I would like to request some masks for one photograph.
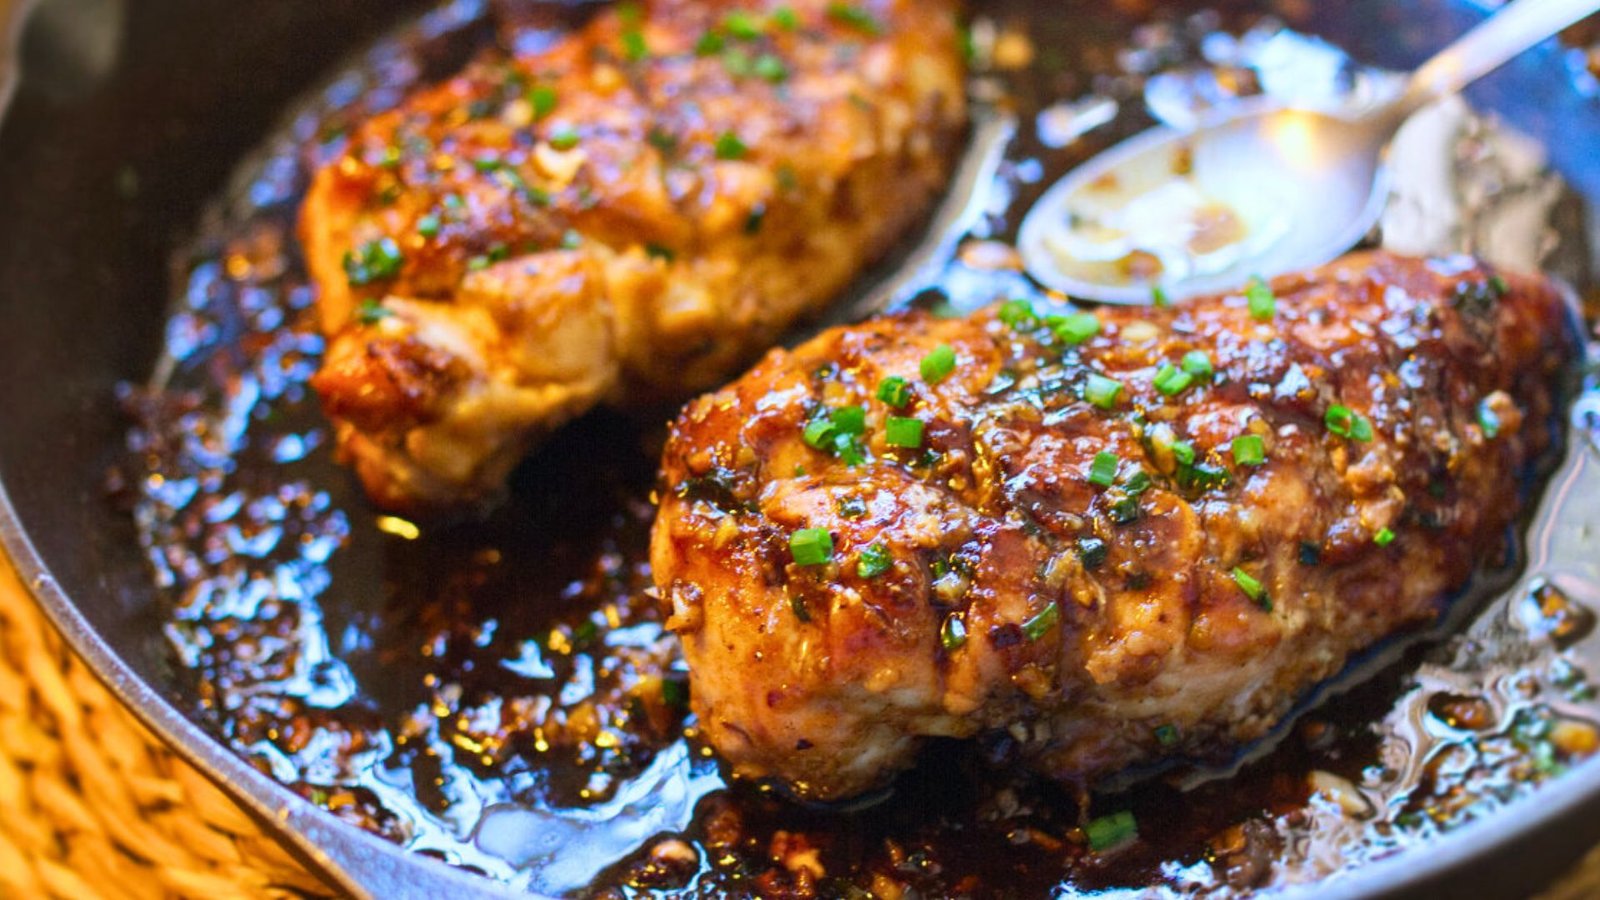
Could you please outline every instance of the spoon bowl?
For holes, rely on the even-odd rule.
[[[1052,186],[1024,218],[1017,244],[1028,273],[1042,285],[1075,298],[1122,304],[1143,304],[1236,288],[1252,277],[1267,277],[1326,263],[1360,242],[1380,220],[1392,186],[1384,155],[1396,131],[1419,108],[1454,92],[1600,8],[1600,0],[1515,0],[1417,69],[1394,100],[1363,111],[1324,111],[1283,107],[1264,98],[1243,102],[1184,131],[1158,126],[1098,155]]]

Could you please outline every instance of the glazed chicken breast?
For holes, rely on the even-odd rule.
[[[674,401],[716,385],[767,349],[784,329],[826,304],[918,221],[948,176],[955,142],[964,126],[963,67],[953,0],[651,0],[618,5],[546,50],[513,57],[492,56],[359,128],[344,156],[318,174],[302,210],[302,237],[329,346],[315,385],[337,430],[340,450],[379,505],[404,509],[449,506],[489,499],[539,436],[597,404]]]
[[[1469,259],[1421,260],[1375,254],[1169,309],[1114,308],[1056,316],[1015,301],[957,320],[907,313],[828,332],[791,352],[775,351],[743,379],[686,407],[666,447],[651,564],[670,627],[682,637],[700,728],[738,776],[777,780],[799,797],[834,801],[874,788],[911,763],[923,739],[1008,732],[1028,767],[1080,786],[1162,758],[1224,759],[1273,728],[1313,686],[1339,672],[1353,653],[1434,618],[1482,562],[1500,557],[1533,461],[1550,445],[1559,386],[1576,349],[1566,306],[1546,280],[1498,274]]]

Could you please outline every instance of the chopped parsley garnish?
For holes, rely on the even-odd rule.
[[[880,544],[873,544],[860,553],[857,565],[857,575],[864,579],[874,579],[890,571],[893,566],[893,558],[887,548]]]
[[[1260,435],[1241,435],[1233,440],[1231,450],[1235,463],[1240,466],[1259,466],[1264,464],[1266,455],[1264,440]]]
[[[1270,612],[1273,608],[1272,603],[1261,581],[1252,576],[1241,568],[1237,567],[1232,570],[1233,580],[1248,598],[1264,610]]]
[[[441,220],[439,215],[435,213],[428,213],[417,220],[416,230],[419,235],[425,238],[431,239],[437,236],[441,228]]]
[[[1258,277],[1252,279],[1246,290],[1246,297],[1250,314],[1255,320],[1262,322],[1272,321],[1276,312],[1276,298],[1271,289],[1263,280]]]
[[[530,88],[527,93],[527,100],[531,107],[536,121],[544,118],[551,114],[557,106],[558,96],[554,88],[546,85],[537,85]]]
[[[580,133],[573,127],[569,125],[559,128],[548,137],[548,142],[551,147],[559,151],[566,151],[575,148],[581,140]]]
[[[1084,828],[1090,849],[1097,852],[1109,850],[1136,839],[1138,835],[1137,823],[1132,813],[1125,810],[1110,815],[1094,819]]]
[[[1183,371],[1197,378],[1210,379],[1214,374],[1214,366],[1208,354],[1200,350],[1192,350],[1185,354],[1181,362],[1180,366]]]
[[[1025,621],[1022,625],[1022,631],[1030,641],[1037,641],[1049,632],[1060,620],[1060,612],[1059,605],[1053,600],[1039,613]]]
[[[357,317],[361,324],[370,326],[378,323],[393,314],[378,301],[369,298],[362,301],[358,309]]]
[[[1114,485],[1120,462],[1118,455],[1107,450],[1097,453],[1092,461],[1089,470],[1088,479],[1091,484],[1104,488]]]
[[[967,630],[962,620],[953,614],[946,618],[941,627],[940,637],[943,648],[948,652],[955,652],[965,645],[967,641]]]
[[[898,376],[889,376],[881,381],[876,392],[877,399],[896,409],[903,409],[910,401],[910,385],[905,379]]]
[[[827,14],[832,21],[873,36],[881,35],[884,30],[883,25],[869,12],[849,3],[835,2],[828,5]]]
[[[1096,407],[1108,410],[1114,408],[1124,387],[1121,382],[1096,373],[1090,373],[1087,377],[1084,388],[1084,398]]]
[[[792,533],[790,539],[790,548],[795,563],[802,566],[811,566],[824,565],[832,559],[834,547],[831,535],[826,529],[816,528],[799,529]]]
[[[741,160],[747,156],[749,148],[734,132],[724,132],[715,139],[715,155],[718,160]]]
[[[1173,397],[1180,394],[1192,385],[1195,376],[1169,363],[1165,363],[1158,370],[1154,379],[1153,384],[1164,396]]]
[[[1397,536],[1394,531],[1386,527],[1379,530],[1374,536],[1373,540],[1374,544],[1381,548],[1386,547],[1395,541]]]
[[[1371,423],[1364,417],[1342,404],[1334,404],[1325,412],[1325,424],[1329,431],[1337,436],[1351,439],[1362,442],[1370,442],[1374,435]]]
[[[394,278],[401,273],[405,259],[402,250],[391,237],[382,237],[368,242],[346,253],[342,262],[350,285],[359,287]]]
[[[956,353],[949,344],[941,344],[925,356],[920,362],[920,373],[923,380],[930,385],[935,385],[943,381],[954,371],[957,361]]]
[[[1052,327],[1056,335],[1067,344],[1077,346],[1100,334],[1101,326],[1097,317],[1089,313],[1075,313],[1061,317],[1053,322]]]
[[[885,422],[885,441],[889,446],[908,449],[915,449],[921,447],[923,440],[924,424],[920,419],[890,416]]]

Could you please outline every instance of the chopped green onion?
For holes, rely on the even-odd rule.
[[[706,57],[716,55],[724,49],[725,43],[724,37],[717,31],[707,31],[701,35],[695,46],[694,51],[697,56]]]
[[[920,362],[920,373],[923,380],[930,385],[937,384],[946,379],[955,369],[957,360],[956,354],[953,348],[947,344],[941,344],[925,356]]]
[[[1374,535],[1373,542],[1380,548],[1386,547],[1395,541],[1397,536],[1395,532],[1385,526]]]
[[[403,252],[397,243],[389,236],[367,242],[360,247],[347,252],[343,259],[343,265],[350,285],[359,287],[394,278],[401,273],[405,260]]]
[[[1242,435],[1233,440],[1231,449],[1236,465],[1243,466],[1261,466],[1265,461],[1265,447],[1263,438],[1258,435]]]
[[[803,596],[793,594],[790,598],[791,609],[796,618],[803,623],[808,623],[812,620]]]
[[[1070,345],[1081,345],[1101,332],[1101,324],[1097,317],[1089,313],[1075,313],[1061,317],[1053,323],[1053,329],[1057,336]]]
[[[799,26],[799,17],[793,8],[789,6],[780,6],[771,13],[771,21],[784,31],[795,31]]]
[[[870,13],[854,5],[842,2],[829,3],[827,10],[828,17],[835,22],[860,31],[873,36],[882,35],[884,26]]]
[[[885,439],[888,446],[911,449],[919,448],[923,441],[924,423],[919,419],[890,416],[886,421],[885,428]]]
[[[575,128],[569,125],[556,130],[548,137],[547,141],[552,148],[559,151],[566,151],[575,148],[579,143],[581,139],[579,134]]]
[[[1321,548],[1318,543],[1309,541],[1302,541],[1299,545],[1299,550],[1298,557],[1301,564],[1306,565],[1316,565],[1320,564],[1321,558]]]
[[[848,496],[838,500],[837,507],[840,516],[847,519],[859,519],[867,514],[867,506],[864,500],[857,496]]]
[[[1101,487],[1110,487],[1115,481],[1120,463],[1119,457],[1114,453],[1107,451],[1102,451],[1097,454],[1091,463],[1088,478],[1091,484]]]
[[[860,406],[849,406],[836,409],[831,414],[830,419],[839,434],[848,435],[859,435],[865,432],[866,414],[865,408]]]
[[[955,652],[967,643],[967,630],[962,620],[953,614],[945,619],[941,627],[940,637],[943,648],[948,652]]]
[[[1477,406],[1477,420],[1486,438],[1492,440],[1498,436],[1502,427],[1502,422],[1499,415],[1488,402],[1488,398],[1484,398]]]
[[[1233,579],[1246,596],[1263,609],[1270,612],[1273,608],[1272,603],[1262,583],[1241,568],[1235,567],[1232,572]]]
[[[1041,612],[1022,623],[1022,630],[1030,641],[1035,641],[1047,634],[1060,621],[1060,609],[1056,602],[1052,600]]]
[[[1138,838],[1138,830],[1136,820],[1131,812],[1125,810],[1113,814],[1095,819],[1088,823],[1085,829],[1090,849],[1097,852],[1109,850]]]
[[[757,77],[774,84],[783,83],[789,76],[789,69],[781,58],[771,53],[761,54],[755,61],[752,70]]]
[[[1137,496],[1115,492],[1107,495],[1116,497],[1110,508],[1111,519],[1118,525],[1125,525],[1137,520],[1141,514]]]
[[[910,385],[905,379],[898,376],[889,376],[881,381],[877,389],[876,395],[879,400],[896,409],[903,409],[910,401]]]
[[[1153,285],[1151,289],[1151,294],[1152,304],[1158,308],[1164,308],[1171,305],[1170,297],[1163,287],[1159,285]]]
[[[540,120],[551,114],[558,104],[558,95],[554,88],[546,85],[536,85],[527,91],[527,100],[532,109],[535,120]]]
[[[839,434],[834,439],[833,453],[848,466],[853,467],[864,462],[866,458],[863,446],[858,436],[843,434]]]
[[[715,155],[718,160],[741,160],[748,154],[748,147],[734,132],[724,132],[715,139]]]
[[[624,58],[630,62],[639,62],[649,57],[650,53],[647,41],[642,33],[634,30],[622,33],[622,39]]]
[[[818,418],[811,421],[806,425],[802,433],[803,442],[815,449],[829,451],[838,432],[837,426],[828,418]]]
[[[1250,314],[1255,320],[1263,322],[1271,321],[1276,314],[1276,298],[1271,289],[1260,277],[1252,279],[1246,290],[1246,296]]]
[[[1159,726],[1154,730],[1154,734],[1159,744],[1163,747],[1171,747],[1178,743],[1179,735],[1177,728],[1170,724],[1164,724]]]
[[[741,40],[757,40],[764,34],[764,28],[761,20],[749,12],[741,10],[735,10],[727,13],[722,22],[722,28],[730,35]]]
[[[422,237],[431,239],[437,236],[441,227],[441,219],[437,213],[429,213],[419,218],[416,227],[417,233]]]
[[[749,54],[743,49],[736,47],[728,47],[722,54],[722,63],[725,70],[733,77],[742,79],[752,74],[753,62]]]
[[[1085,383],[1084,392],[1084,398],[1097,407],[1108,410],[1115,407],[1124,385],[1118,381],[1096,373],[1090,373]]]
[[[1173,456],[1180,466],[1192,466],[1197,458],[1196,451],[1192,443],[1180,440],[1172,445]]]
[[[667,706],[679,709],[688,709],[690,698],[690,690],[688,681],[668,678],[662,680],[662,700]]]
[[[1497,274],[1491,276],[1487,282],[1498,298],[1502,298],[1509,292],[1510,287],[1507,281],[1501,276]]]
[[[998,318],[1006,325],[1016,330],[1023,331],[1030,331],[1038,327],[1039,319],[1031,303],[1025,300],[1015,299],[1002,304],[997,314]]]
[[[583,237],[581,233],[574,229],[568,229],[563,235],[561,243],[561,248],[567,250],[575,250],[582,246],[583,242]]]
[[[857,566],[857,574],[864,579],[872,579],[880,576],[890,571],[893,566],[893,558],[887,548],[880,544],[874,544],[861,551]]]
[[[795,531],[790,538],[790,548],[795,563],[802,566],[813,566],[826,564],[831,560],[834,550],[831,534],[824,528],[808,528]]]
[[[658,244],[651,243],[645,245],[645,251],[649,257],[662,260],[668,262],[672,262],[675,258],[676,254],[672,249]]]
[[[1092,537],[1078,538],[1077,544],[1079,555],[1085,570],[1095,570],[1105,563],[1109,553],[1109,548],[1105,541]]]
[[[361,324],[370,326],[378,323],[393,314],[378,301],[369,298],[362,301],[358,309],[357,317]]]
[[[1214,366],[1208,354],[1201,350],[1192,350],[1185,354],[1180,365],[1183,371],[1197,378],[1210,379],[1214,373]]]
[[[1365,442],[1373,440],[1373,431],[1370,422],[1364,417],[1342,404],[1334,404],[1327,409],[1325,416],[1325,424],[1329,431],[1338,436]]]
[[[1149,474],[1141,468],[1126,479],[1122,487],[1130,496],[1137,497],[1141,495],[1154,485]]]
[[[1154,386],[1163,394],[1170,397],[1180,394],[1192,384],[1194,379],[1193,375],[1167,362],[1161,366],[1156,375],[1153,382]]]

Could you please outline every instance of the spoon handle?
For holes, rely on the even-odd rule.
[[[1403,117],[1425,105],[1457,91],[1590,14],[1600,11],[1600,0],[1513,0],[1418,68],[1409,80],[1406,91],[1397,105]]]

